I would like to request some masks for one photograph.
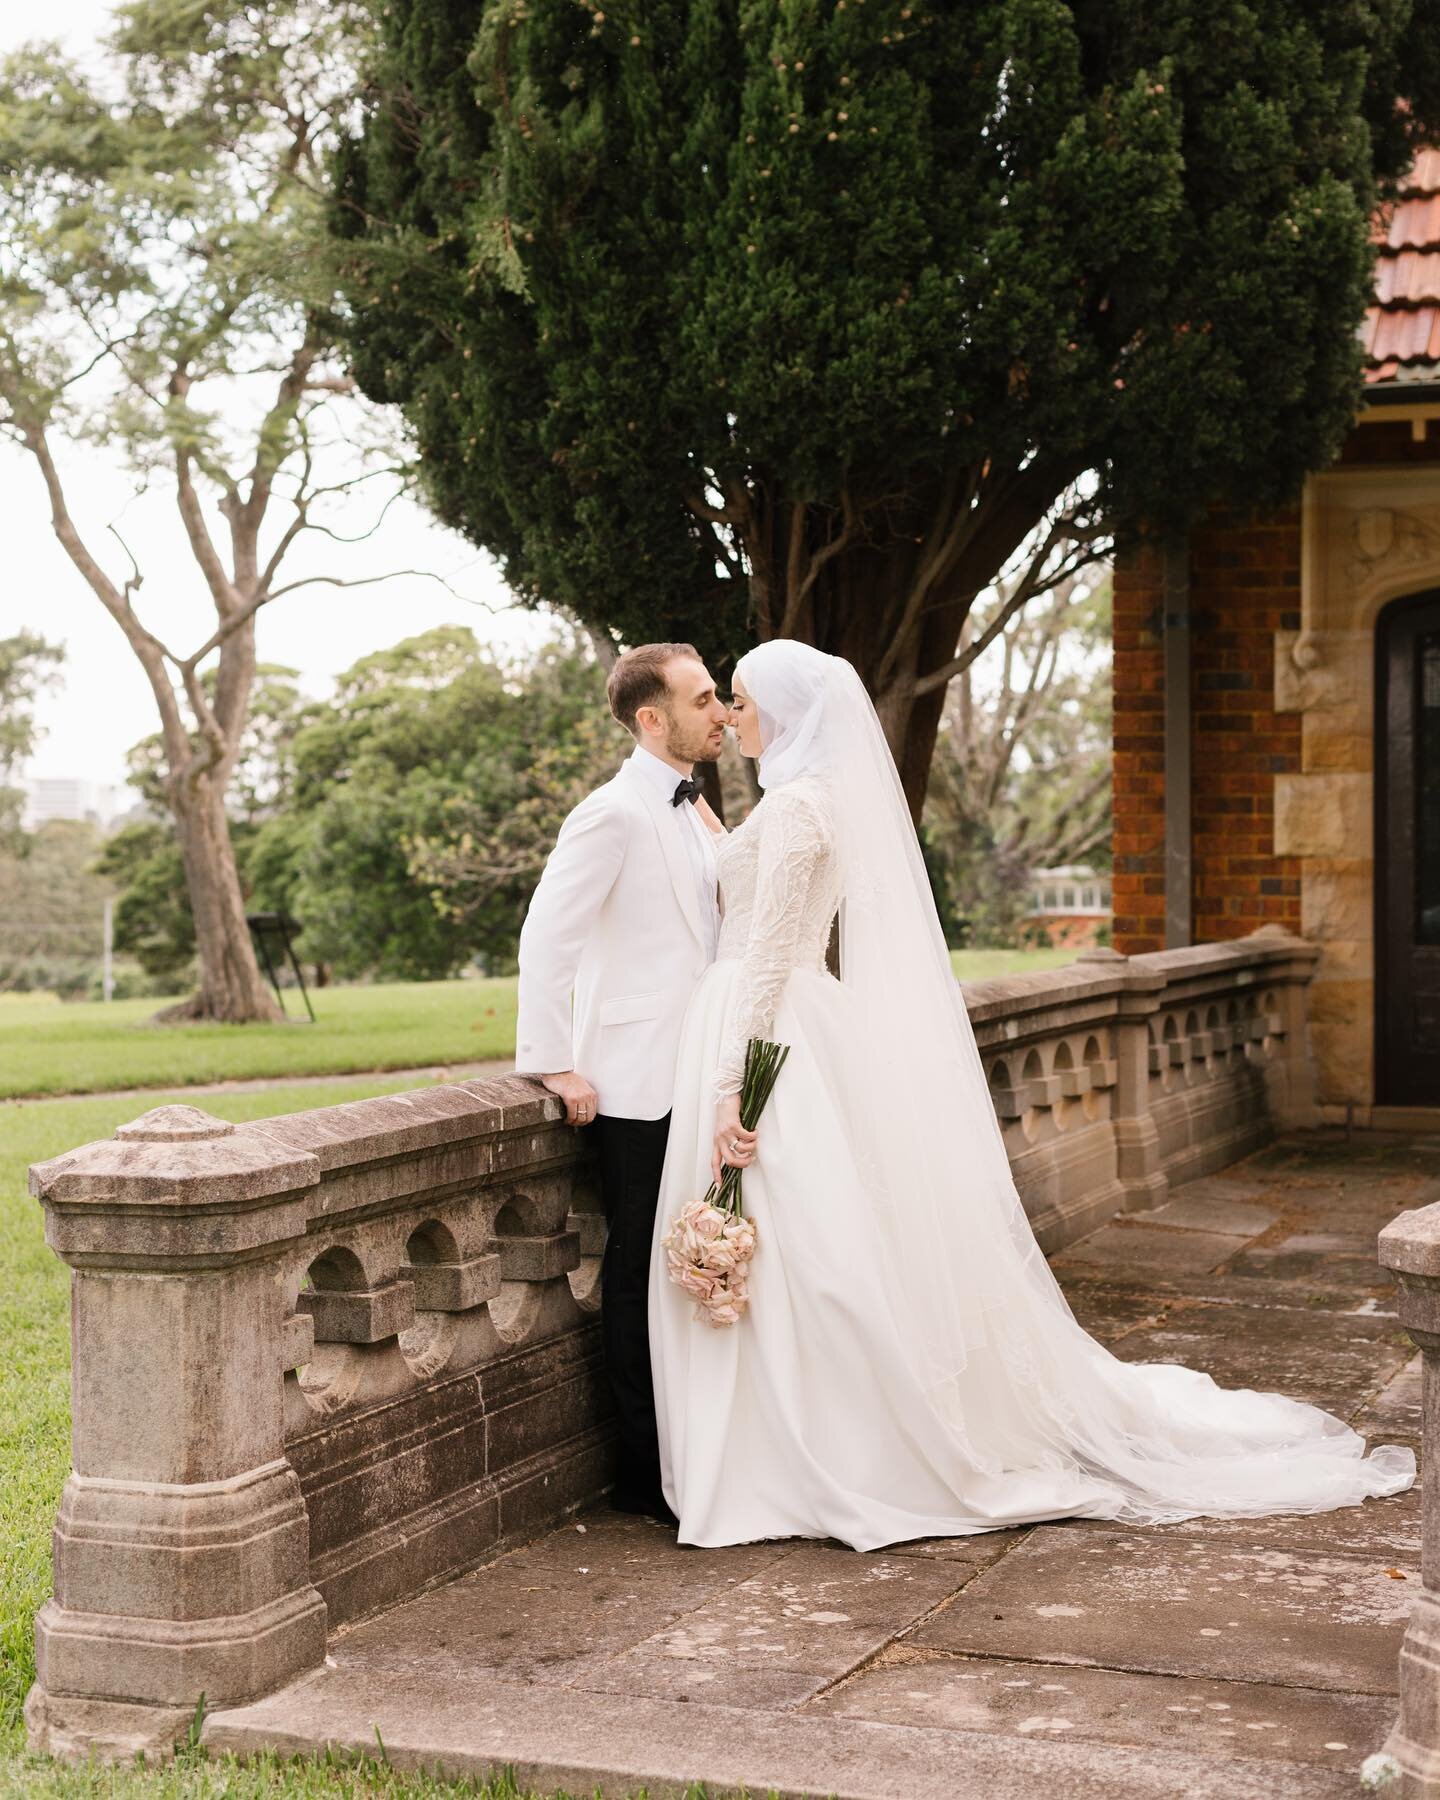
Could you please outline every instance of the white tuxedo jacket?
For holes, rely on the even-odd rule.
[[[710,936],[702,919],[696,878],[674,826],[673,810],[664,793],[632,760],[568,814],[530,903],[520,938],[516,1071],[542,1074],[574,1069],[595,1086],[599,1114],[652,1121],[670,1112],[682,1019],[696,984],[711,959]]]

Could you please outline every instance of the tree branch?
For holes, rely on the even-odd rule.
[[[859,534],[859,520],[851,492],[847,484],[841,488],[842,520],[840,528],[831,539],[809,558],[807,571],[798,591],[788,593],[780,634],[783,638],[792,635],[803,615],[803,607],[824,567],[852,543]]]
[[[208,530],[192,472],[192,451],[173,429],[170,435],[174,446],[178,507],[194,557],[204,576],[217,611],[223,618],[239,604],[239,595],[225,568]],[[183,404],[191,386],[189,374],[183,366],[177,365],[169,379],[170,402]]]
[[[707,502],[699,492],[688,492],[685,497],[686,506],[696,518],[713,523],[735,524],[739,522],[739,514],[730,506],[715,507]]]
[[[914,690],[917,697],[947,683],[983,652],[1019,609],[1031,599],[1072,579],[1084,568],[1101,560],[1108,552],[1108,534],[1075,534],[1063,520],[1053,525],[1042,549],[1032,561],[1024,581],[1001,611],[980,636],[968,644],[946,663],[917,679]],[[1045,558],[1059,541],[1083,542],[1091,546],[1073,560],[1054,569],[1043,581],[1039,580]]]
[[[443,576],[434,571],[419,569],[402,569],[362,578],[343,578],[326,575],[305,576],[274,590],[263,598],[262,604],[308,585],[320,584],[346,588],[368,585],[409,576],[437,581],[458,599],[465,600],[465,596],[458,593]],[[217,633],[217,641],[227,633]]]
[[[185,754],[189,739],[165,666],[168,651],[139,621],[125,593],[118,589],[85,544],[69,512],[63,488],[42,424],[26,421],[20,425],[24,442],[39,466],[51,504],[52,526],[62,548],[110,615],[116,620],[149,679],[161,718],[162,731],[171,763]],[[13,407],[14,396],[6,394]]]
[[[257,532],[264,516],[276,474],[284,458],[284,423],[293,414],[319,354],[319,343],[312,320],[308,325],[305,339],[297,348],[279,384],[275,399],[262,421],[257,437],[256,457],[249,475],[250,492],[242,510],[243,520],[251,532]]]
[[[965,471],[965,495],[956,505],[963,472],[955,465],[946,471],[917,570],[875,676],[876,692],[883,690],[919,620],[927,596],[942,573],[963,550],[965,542],[975,529],[978,490],[990,464],[970,465]]]

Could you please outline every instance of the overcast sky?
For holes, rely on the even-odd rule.
[[[27,453],[0,439],[0,516],[4,537],[0,582],[0,635],[28,627],[66,645],[62,688],[42,701],[37,712],[45,734],[26,773],[120,782],[127,747],[156,728],[157,715],[147,682],[125,640],[55,540],[39,471]],[[338,552],[329,546],[286,564],[290,577],[321,568],[349,576],[410,568],[443,574],[448,584],[415,576],[348,590],[319,585],[284,596],[259,616],[258,643],[261,659],[298,669],[306,692],[323,696],[332,677],[360,656],[440,623],[463,622],[500,649],[518,648],[545,635],[545,622],[513,606],[492,564],[465,541],[437,526],[414,505],[396,504],[379,532],[360,548]],[[120,460],[101,451],[56,446],[72,515],[92,550],[116,579],[128,576],[129,562],[111,528],[123,537],[146,578],[136,608],[147,625],[181,654],[203,642],[215,623],[208,599],[181,537],[172,486],[138,498]],[[41,13],[27,7],[0,8],[0,46],[7,50],[35,34],[35,22],[79,52],[92,41],[110,12],[103,0],[49,0]],[[368,500],[330,523],[353,536],[371,525],[375,510]]]

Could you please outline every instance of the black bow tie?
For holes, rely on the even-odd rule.
[[[672,796],[671,805],[678,807],[684,800],[694,804],[702,792],[702,782],[693,778],[682,778],[677,785]]]

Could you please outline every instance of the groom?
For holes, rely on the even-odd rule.
[[[602,1267],[602,1343],[618,1421],[619,1461],[613,1505],[673,1522],[662,1491],[647,1326],[648,1268],[683,1016],[695,985],[715,955],[719,924],[714,838],[722,829],[693,778],[694,765],[718,760],[729,713],[696,650],[686,643],[640,645],[618,657],[607,682],[611,710],[638,746],[613,779],[588,796],[567,816],[531,901],[520,938],[516,1071],[534,1074],[565,1102],[567,1123],[595,1129],[608,1234]]]

